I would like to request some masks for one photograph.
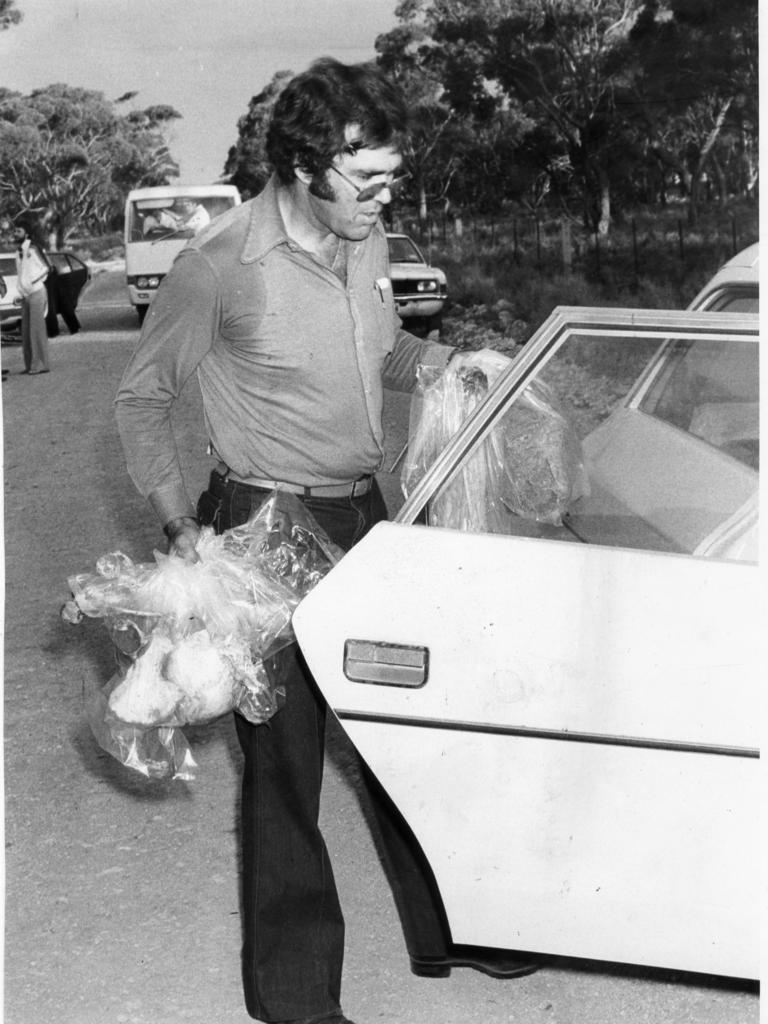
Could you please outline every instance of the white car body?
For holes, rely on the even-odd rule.
[[[0,253],[0,269],[6,288],[6,294],[0,298],[0,323],[10,326],[21,318],[21,296],[18,289],[15,260],[15,253],[14,252]]]
[[[605,344],[711,345],[717,351],[756,355],[756,316],[678,311],[599,310],[580,307],[555,311],[413,489],[394,522],[375,527],[297,608],[293,623],[308,664],[345,730],[401,811],[434,870],[454,942],[747,978],[759,976],[759,719],[762,685],[758,664],[761,604],[756,554],[757,470],[712,439],[658,420],[657,435],[638,428],[636,448],[585,444],[587,470],[609,492],[611,470],[624,464],[624,479],[642,486],[612,497],[621,522],[645,522],[649,529],[587,544],[536,523],[499,535],[423,526],[414,521],[517,401],[531,382],[573,338],[605,339]],[[650,418],[635,387],[593,433],[624,417]],[[643,446],[659,445],[677,488],[657,479],[660,459],[644,459]],[[723,470],[740,486],[706,487],[706,476]],[[752,401],[744,400],[751,431],[757,431]],[[687,477],[674,469],[688,465],[690,453],[699,453]],[[668,350],[668,368],[678,364],[678,350]],[[679,453],[668,441],[679,433]]]

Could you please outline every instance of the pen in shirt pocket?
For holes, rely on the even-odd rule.
[[[374,285],[379,295],[382,304],[386,304],[386,296],[387,290],[391,289],[391,284],[389,278],[383,277],[376,280]]]

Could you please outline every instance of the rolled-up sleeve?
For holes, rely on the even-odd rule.
[[[418,338],[402,329],[398,329],[394,346],[384,365],[382,378],[384,387],[391,390],[411,393],[415,389],[417,369],[419,365],[430,365],[443,369],[454,350],[451,346]]]
[[[147,313],[139,344],[124,372],[116,398],[116,419],[125,454],[128,473],[138,490],[150,503],[163,524],[178,516],[195,516],[195,508],[185,488],[171,420],[172,407],[189,379],[212,346],[220,314],[220,289],[215,272],[205,257],[191,248],[180,254],[161,286]]]

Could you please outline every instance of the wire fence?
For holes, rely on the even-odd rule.
[[[685,215],[677,216],[670,212],[638,214],[614,225],[607,237],[589,231],[569,218],[518,216],[495,220],[488,218],[432,218],[424,225],[407,217],[395,220],[392,227],[410,234],[430,253],[434,250],[459,250],[467,257],[490,252],[541,273],[577,273],[599,278],[607,274],[637,279],[700,264],[707,267],[723,262],[759,238],[757,211],[748,209],[723,216],[709,214],[701,217],[698,224],[690,225]]]

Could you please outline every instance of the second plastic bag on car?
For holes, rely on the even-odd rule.
[[[470,532],[509,533],[510,515],[558,526],[572,503],[585,489],[585,475],[581,446],[576,433],[550,387],[534,380],[429,502],[429,523]],[[407,497],[455,434],[488,393],[487,376],[477,368],[442,371],[429,365],[418,369],[417,389],[412,400],[408,448],[401,476],[402,490]]]

